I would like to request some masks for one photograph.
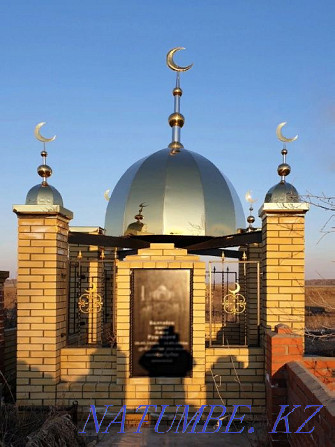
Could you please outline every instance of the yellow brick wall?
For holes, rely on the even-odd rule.
[[[110,404],[113,405],[122,405],[123,389],[122,385],[116,385],[116,350],[112,348],[82,347],[68,347],[61,350],[61,377],[62,381],[57,385],[57,392],[58,404],[63,405],[70,405],[74,400],[78,400],[79,406],[87,406],[91,404],[100,405]]]
[[[231,408],[234,405],[251,405],[253,414],[260,414],[264,412],[265,403],[264,362],[264,350],[260,347],[254,347],[250,348],[242,347],[239,348],[221,347],[206,349],[206,392],[208,405],[222,404]]]
[[[22,405],[46,405],[55,404],[56,394],[56,384],[60,379],[60,349],[66,345],[67,293],[68,227],[69,218],[59,213],[41,214],[23,213],[22,208],[18,213],[18,267],[17,290],[18,315],[17,324],[17,404]]]
[[[196,256],[188,256],[186,250],[175,249],[172,244],[152,244],[150,249],[139,250],[138,255],[128,256],[125,260],[117,262],[117,293],[116,297],[117,349],[107,348],[68,347],[61,350],[62,381],[57,388],[58,403],[66,405],[77,399],[80,406],[96,405],[101,406],[108,404],[119,406],[127,404],[127,411],[135,410],[139,405],[171,405],[170,411],[175,412],[175,406],[188,404],[196,408],[204,404],[210,405],[224,403],[228,406],[239,404],[252,404],[254,414],[264,411],[264,354],[262,348],[205,348],[205,264]],[[130,352],[129,348],[130,338],[130,275],[133,268],[193,268],[193,355],[194,365],[192,377],[180,378],[170,378],[130,377]],[[216,376],[216,388],[212,376]]]

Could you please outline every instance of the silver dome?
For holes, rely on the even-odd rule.
[[[267,193],[264,202],[267,203],[295,203],[299,202],[299,195],[296,189],[292,184],[285,182],[280,182],[272,187]]]
[[[48,184],[47,185],[39,184],[30,189],[27,195],[25,205],[59,205],[63,207],[63,201],[61,196],[57,189],[52,186]]]
[[[122,176],[113,191],[106,212],[105,227],[107,235],[124,235],[127,231],[129,225],[133,223],[141,202],[147,205],[143,210],[143,226],[146,234],[155,234],[202,235],[217,236],[235,233],[237,228],[245,226],[244,215],[240,201],[233,186],[214,164],[204,157],[196,153],[183,149],[177,154],[171,157],[169,149],[162,149],[136,162]]]

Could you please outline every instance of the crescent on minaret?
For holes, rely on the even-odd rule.
[[[285,143],[289,143],[294,141],[297,140],[298,136],[298,135],[292,138],[287,138],[282,135],[282,129],[287,123],[288,122],[283,122],[278,125],[276,130],[276,134],[279,140]]]
[[[37,124],[34,131],[35,138],[44,143],[48,143],[54,141],[56,137],[56,135],[55,135],[51,138],[46,138],[41,135],[40,132],[41,127],[45,125],[46,123],[47,122],[42,122],[38,124]]]
[[[193,63],[185,67],[178,66],[175,62],[174,63],[173,57],[176,52],[181,50],[185,50],[185,48],[183,47],[177,47],[172,49],[167,53],[166,60],[167,66],[172,70],[178,72],[183,72],[187,71],[192,68],[193,64]]]

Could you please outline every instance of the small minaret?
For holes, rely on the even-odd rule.
[[[278,139],[284,143],[281,153],[283,157],[282,163],[278,165],[277,172],[281,179],[280,182],[271,188],[266,195],[265,200],[266,203],[295,203],[299,202],[299,195],[295,187],[291,184],[286,181],[286,177],[291,173],[291,168],[286,159],[288,152],[286,148],[286,143],[290,143],[298,139],[298,135],[292,138],[287,138],[282,135],[281,131],[282,127],[287,123],[283,122],[278,125],[276,132]]]
[[[305,295],[304,278],[305,252],[304,239],[305,215],[309,208],[309,204],[300,202],[298,193],[294,186],[286,182],[286,178],[291,169],[286,160],[287,150],[284,144],[297,140],[297,136],[289,139],[281,135],[281,128],[287,123],[281,123],[277,128],[277,137],[284,143],[282,151],[283,159],[277,170],[281,178],[280,182],[271,188],[266,195],[264,203],[259,211],[259,215],[262,220],[262,271],[263,277],[262,281],[261,316],[261,323],[263,336],[267,329],[273,329],[278,324],[286,324],[296,333],[303,338],[305,322]]]
[[[37,172],[42,179],[41,184],[36,185],[30,189],[27,195],[26,200],[26,205],[58,205],[63,206],[63,201],[61,195],[56,188],[55,188],[48,183],[48,179],[52,174],[52,169],[46,162],[48,154],[45,147],[47,143],[54,141],[56,137],[48,138],[43,137],[40,133],[40,128],[46,123],[44,122],[38,124],[35,128],[34,134],[37,140],[41,141],[43,144],[43,149],[41,152],[42,160],[42,164],[38,165]]]
[[[255,218],[253,215],[253,205],[257,200],[258,199],[253,199],[251,195],[251,191],[247,191],[246,195],[245,196],[246,201],[249,203],[249,215],[247,218],[248,226],[246,230],[248,232],[254,231],[255,229],[252,224],[255,222]]]
[[[185,48],[181,47],[177,47],[169,51],[166,58],[167,66],[172,70],[177,72],[176,81],[176,85],[172,92],[174,97],[174,112],[170,115],[168,120],[170,125],[172,129],[172,140],[168,147],[170,148],[170,155],[174,155],[178,153],[184,147],[180,140],[180,132],[185,122],[185,118],[180,112],[180,99],[183,93],[180,87],[180,73],[189,70],[194,65],[192,64],[186,67],[181,67],[175,64],[173,57],[174,53]]]
[[[57,387],[61,378],[61,349],[66,346],[67,338],[67,292],[68,280],[67,276],[68,266],[68,225],[73,216],[72,212],[64,208],[62,198],[59,192],[47,183],[53,170],[46,163],[45,143],[52,141],[56,138],[46,139],[40,135],[39,130],[44,123],[39,123],[35,129],[35,137],[45,145],[41,154],[43,161],[37,170],[43,181],[29,190],[25,205],[13,205],[13,210],[18,216],[18,259],[17,292],[18,313],[17,334],[17,402],[19,406],[44,405],[57,405]],[[38,382],[38,387],[34,383],[33,376]]]

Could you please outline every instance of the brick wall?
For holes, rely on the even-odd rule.
[[[303,365],[316,377],[323,383],[332,391],[335,391],[335,358],[325,357],[315,357],[311,358],[303,358]]]
[[[8,383],[11,387],[12,393],[15,389],[16,383],[16,368],[17,346],[17,328],[11,328],[9,329],[5,329],[5,340],[4,357],[3,355],[4,363],[4,374]]]
[[[275,331],[267,330],[265,338],[265,363],[266,379],[265,383],[266,387],[266,411],[268,427],[268,431],[271,432],[280,410],[280,405],[287,405],[287,386],[285,366],[287,362],[302,359],[303,351],[303,341],[302,336],[293,333],[288,326],[280,324],[275,327]],[[284,447],[289,446],[287,435],[279,433],[270,434],[270,446]],[[284,429],[283,424],[279,424],[276,431],[280,431]]]
[[[101,406],[106,404],[117,405],[122,405],[121,397],[123,396],[123,390],[122,385],[116,385],[116,352],[114,348],[78,347],[76,348],[63,348],[61,352],[61,381],[57,387],[57,395],[58,403],[64,405],[70,405],[74,400],[78,400],[79,406],[87,406],[93,403]]]
[[[335,393],[333,389],[334,382],[331,376],[332,369],[335,365],[335,359],[313,358],[303,357],[303,341],[301,336],[293,333],[289,327],[284,325],[277,325],[274,331],[267,331],[266,336],[266,397],[268,432],[273,431],[278,432],[270,434],[269,446],[317,447],[322,446],[335,447]],[[290,405],[284,414],[293,409],[293,405],[301,405],[289,416],[288,421],[291,433],[283,433],[288,430],[282,420],[274,431],[273,428],[279,414],[281,405]],[[308,431],[315,427],[314,431],[310,434],[305,433],[294,433],[312,413],[312,409],[305,409],[307,405],[324,405],[320,413],[301,430]]]
[[[205,266],[197,256],[187,255],[186,250],[174,248],[173,244],[151,244],[151,248],[139,250],[138,255],[129,256],[123,261],[118,261],[116,312],[118,349],[107,348],[69,347],[61,349],[61,382],[57,387],[57,397],[59,402],[69,404],[76,399],[81,407],[94,403],[101,406],[107,404],[122,405],[126,404],[130,411],[138,406],[147,404],[168,405],[189,404],[197,408],[203,404],[222,404],[221,397],[228,407],[238,404],[252,404],[253,413],[264,414],[265,400],[264,369],[264,348],[226,347],[205,349]],[[194,362],[193,377],[171,378],[130,377],[130,317],[131,271],[136,268],[147,269],[155,268],[168,269],[188,268],[193,270],[193,356]],[[211,371],[216,378],[218,389],[216,389]]]
[[[206,403],[209,405],[222,404],[221,397],[224,403],[231,409],[233,405],[252,405],[252,414],[264,414],[265,402],[264,363],[264,352],[263,348],[227,347],[206,348],[206,381],[207,399]]]
[[[289,435],[290,447],[335,447],[335,392],[330,390],[329,387],[324,384],[313,374],[305,367],[304,362],[291,362],[286,365],[287,375],[287,385],[288,397],[287,402],[292,409],[294,405],[302,405],[289,417],[290,425],[292,431],[296,431],[299,426],[317,409],[313,408],[303,411],[307,405],[323,405],[321,411],[300,430],[308,432],[314,428],[311,434],[306,434],[293,433]],[[335,359],[331,360],[334,364]]]

